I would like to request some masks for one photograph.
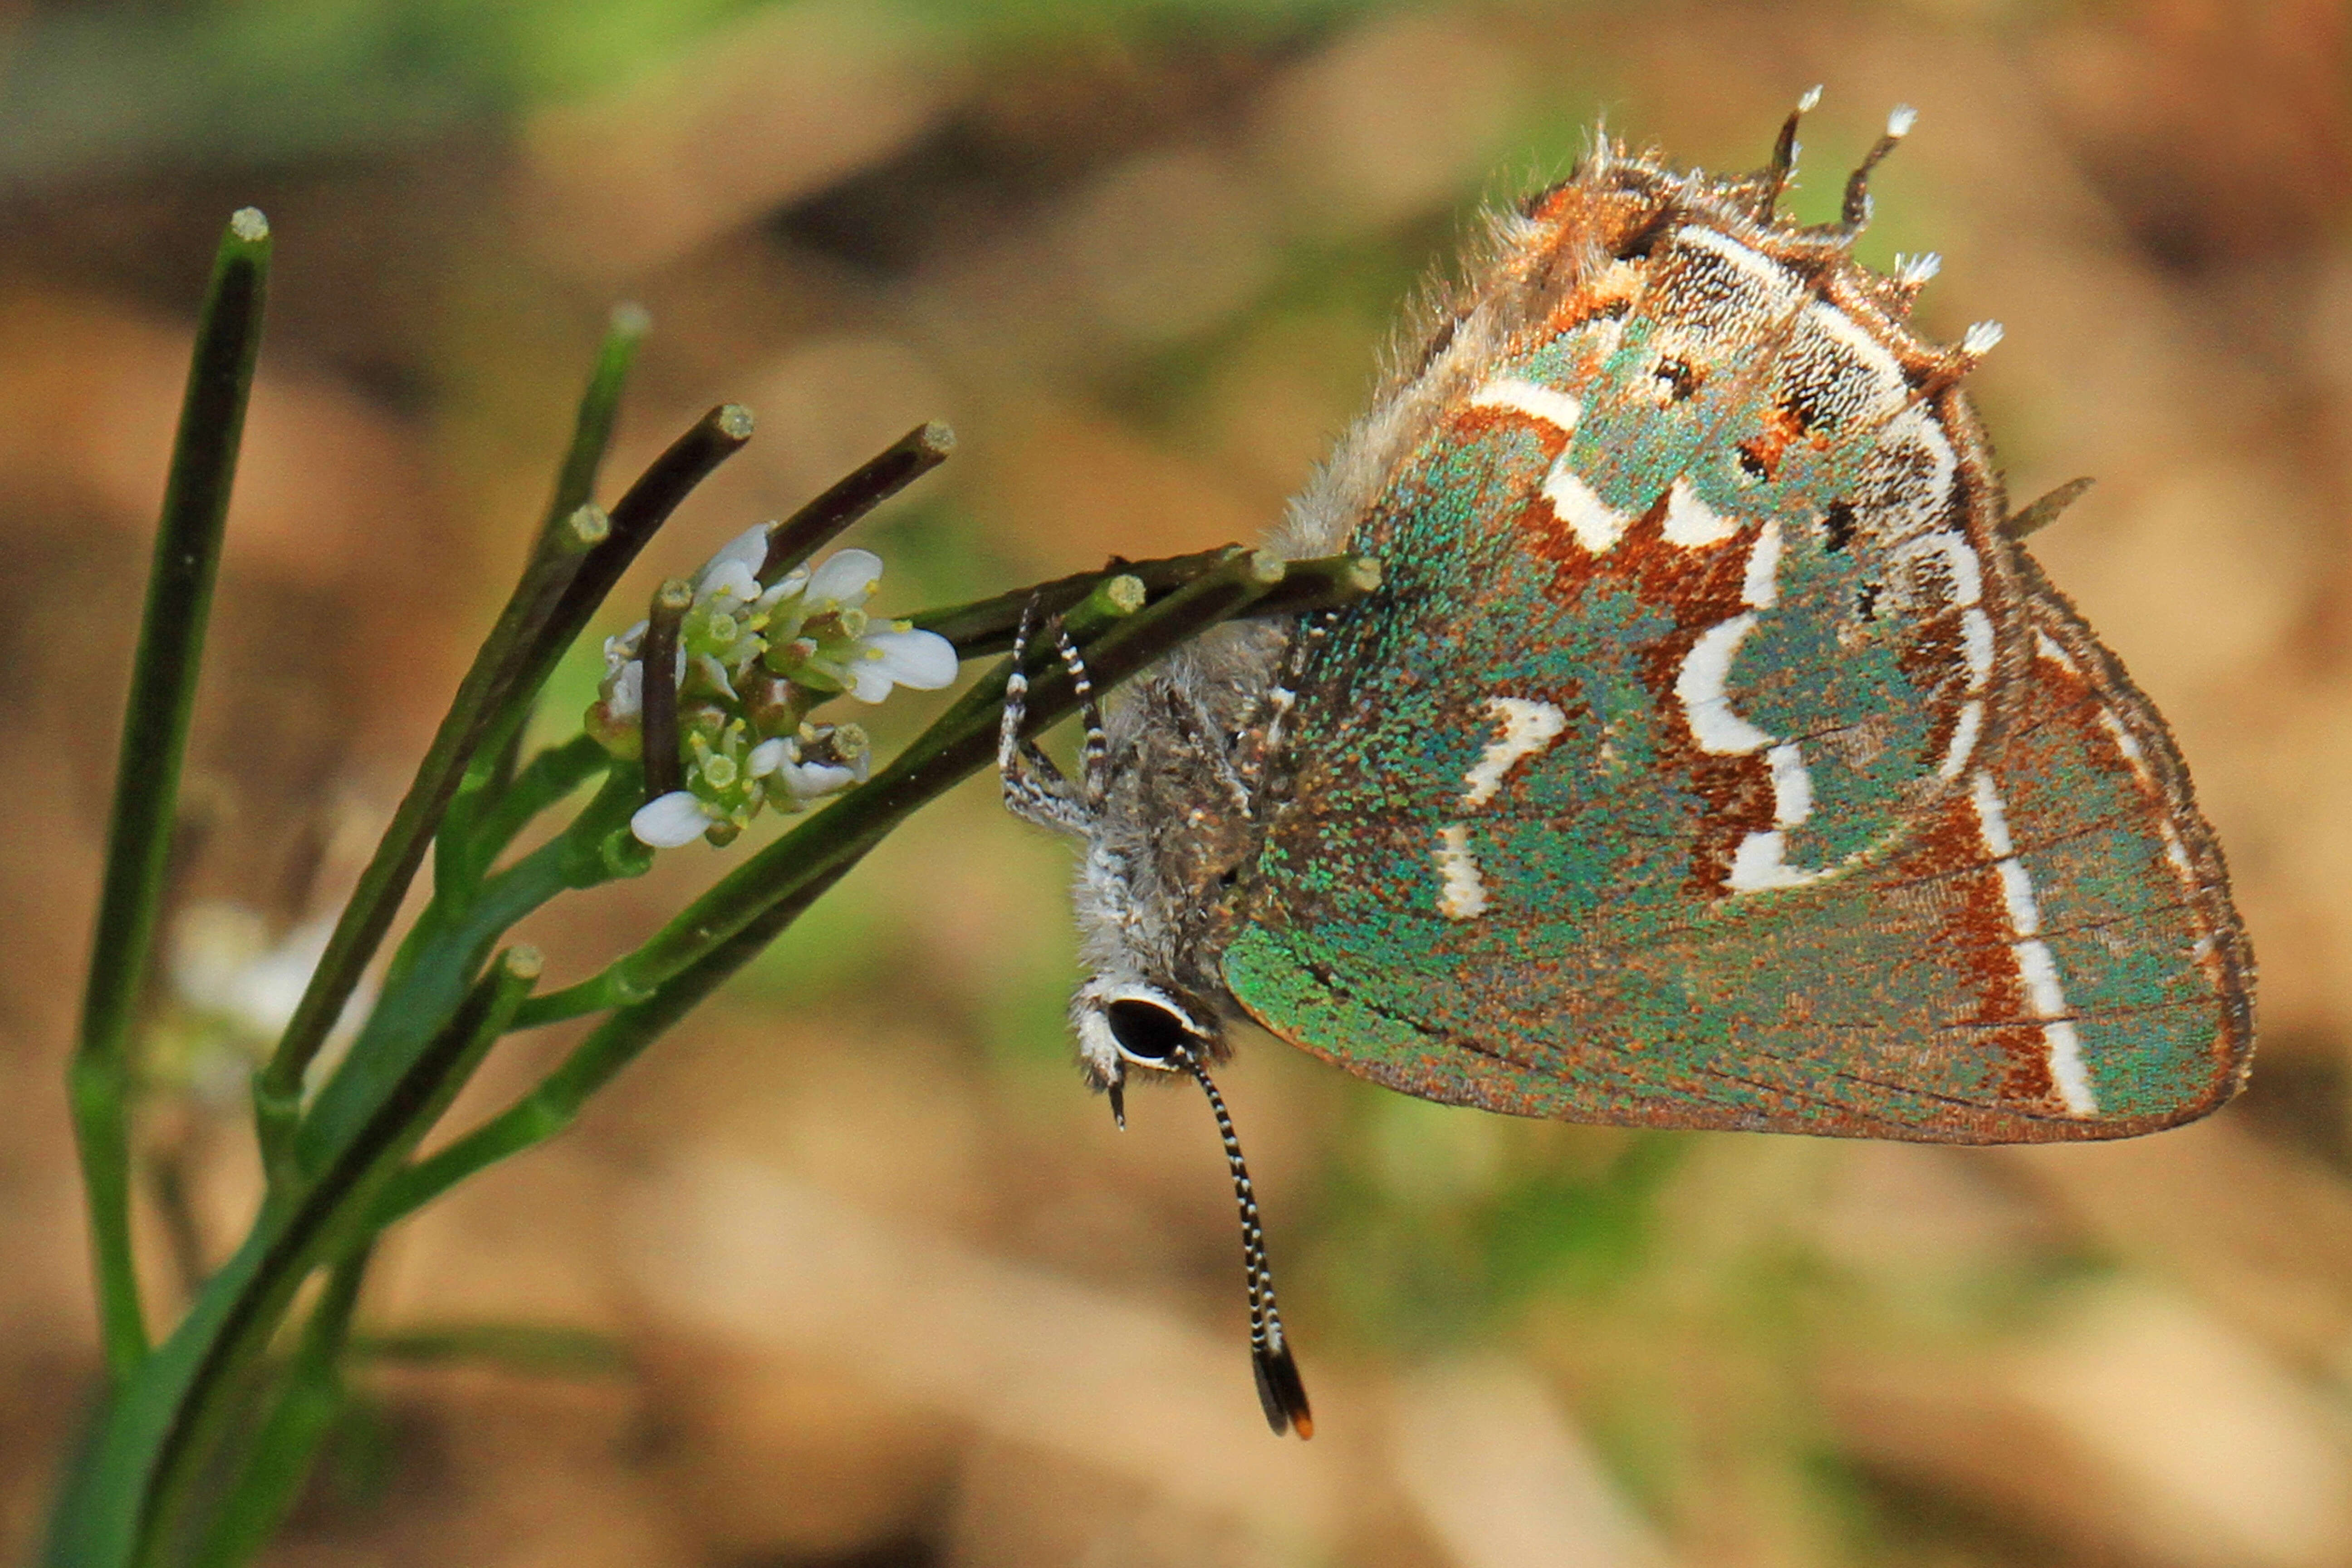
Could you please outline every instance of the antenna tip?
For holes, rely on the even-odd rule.
[[[1898,104],[1891,110],[1886,122],[1885,134],[1891,138],[1899,139],[1908,134],[1916,123],[1916,110],[1909,105]]]
[[[1798,112],[1810,112],[1818,106],[1823,89],[1822,84],[1816,83],[1804,91],[1797,101]]]
[[[1271,1429],[1278,1436],[1294,1430],[1303,1440],[1313,1436],[1313,1421],[1302,1378],[1286,1343],[1253,1346],[1253,1364],[1262,1408]]]

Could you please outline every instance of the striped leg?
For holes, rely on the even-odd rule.
[[[1015,634],[1000,724],[998,764],[1004,802],[1009,811],[1025,820],[1083,837],[1092,832],[1095,813],[1045,753],[1021,733],[1026,720],[1028,680],[1023,663],[1034,628],[1036,610],[1034,603],[1026,608]],[[1081,692],[1088,696],[1088,712],[1093,713],[1090,694],[1082,682]]]
[[[1100,811],[1108,794],[1109,743],[1101,709],[1097,700],[1080,652],[1064,626],[1055,626],[1056,648],[1070,675],[1079,701],[1084,734],[1078,799],[1089,817]]]

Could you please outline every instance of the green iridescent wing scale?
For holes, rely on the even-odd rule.
[[[1425,1098],[1576,1120],[1981,1142],[2123,1136],[2202,1114],[2234,1090],[2251,1044],[2251,960],[2171,737],[2113,659],[2000,529],[2001,500],[1948,353],[1920,346],[1853,287],[1851,265],[1800,266],[1736,224],[1688,223],[1591,278],[1432,428],[1357,533],[1389,568],[1383,594],[1337,626],[1304,679],[1288,796],[1252,870],[1223,970],[1234,998],[1275,1034],[1362,1075]]]

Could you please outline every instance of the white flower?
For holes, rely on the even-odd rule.
[[[902,623],[872,623],[863,606],[879,581],[883,563],[870,552],[851,548],[836,552],[814,569],[796,604],[778,604],[773,613],[777,643],[770,666],[788,677],[824,689],[842,689],[869,704],[883,701],[895,686],[933,690],[952,683],[959,665],[952,645],[935,633],[915,630]]]
[[[863,658],[850,667],[853,694],[865,702],[877,703],[885,699],[894,684],[915,689],[939,689],[953,683],[961,663],[951,642],[938,634],[919,629],[895,627],[867,634],[859,639]]]
[[[743,603],[754,603],[761,595],[755,574],[765,560],[771,524],[761,523],[746,530],[720,549],[698,572],[695,582],[698,601],[707,595],[725,595]]]
[[[641,806],[631,817],[631,833],[641,842],[654,848],[677,848],[703,836],[715,823],[726,820],[725,814],[708,805],[690,790],[680,789],[668,792]]]
[[[642,619],[625,631],[604,639],[603,649],[607,677],[613,676],[638,658],[644,637],[648,628],[648,622]]]
[[[622,722],[638,719],[642,714],[643,668],[641,662],[632,659],[613,674],[604,689],[605,710],[614,721]]]
[[[242,1089],[255,1056],[280,1035],[289,1022],[330,939],[335,922],[331,916],[310,920],[274,938],[268,920],[257,911],[227,900],[194,903],[175,919],[171,937],[169,978],[179,1003],[217,1030],[183,1063],[188,1083],[205,1100],[225,1103]],[[363,981],[346,1004],[330,1042],[343,1046],[373,1006],[376,985],[373,978]],[[332,1052],[322,1054],[313,1065],[332,1067]]]
[[[856,726],[804,725],[797,737],[776,737],[755,746],[746,758],[746,773],[754,780],[773,780],[769,790],[772,797],[780,787],[783,797],[776,803],[795,809],[866,780],[870,769],[870,752],[863,730]]]
[[[786,791],[796,801],[808,801],[835,793],[857,782],[857,772],[848,767],[811,762],[787,763],[779,770]]]
[[[884,567],[880,558],[869,551],[853,548],[838,551],[816,567],[807,580],[802,597],[812,613],[828,608],[854,608],[862,606],[879,581]]]
[[[871,764],[867,739],[856,725],[803,724],[803,715],[837,692],[878,704],[897,687],[932,690],[950,685],[959,671],[958,655],[948,639],[901,622],[874,621],[863,606],[882,578],[883,562],[870,551],[845,548],[813,566],[798,566],[764,589],[759,583],[774,525],[762,523],[730,539],[694,576],[694,598],[679,626],[677,679],[688,757],[684,787],[646,804],[631,820],[635,837],[653,847],[676,847],[705,835],[715,842],[742,831],[763,805],[794,811],[866,780]],[[634,758],[642,748],[644,622],[604,642],[605,676],[585,719],[586,729],[618,757]],[[795,724],[798,733],[757,738]]]

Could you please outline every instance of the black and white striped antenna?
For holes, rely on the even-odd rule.
[[[1272,1430],[1278,1436],[1294,1429],[1304,1439],[1313,1435],[1312,1415],[1302,1380],[1281,1322],[1257,1205],[1244,1160],[1227,1108],[1202,1064],[1188,1050],[1178,1049],[1170,1058],[1191,1073],[1205,1093],[1215,1119],[1233,1178],[1242,1226],[1254,1370],[1262,1407]]]

